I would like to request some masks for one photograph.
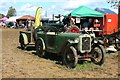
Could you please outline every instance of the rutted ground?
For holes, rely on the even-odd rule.
[[[85,67],[88,63],[84,63],[80,65],[85,65],[83,68],[80,66],[82,68],[78,69],[79,68],[72,69],[68,69],[59,63],[58,65],[56,60],[58,59],[54,59],[54,56],[52,60],[50,57],[42,58],[41,58],[36,55],[35,54],[34,48],[29,51],[26,51],[19,49],[19,41],[18,43],[19,35],[19,31],[24,29],[3,29],[2,32],[2,67],[2,77],[5,78],[40,78],[61,78],[59,77],[66,78],[101,78],[117,78],[118,76],[118,53],[120,52],[112,53],[107,53],[106,57],[106,61],[104,65],[100,66],[89,63],[89,65],[86,66],[88,67]],[[94,66],[91,66],[92,65]]]

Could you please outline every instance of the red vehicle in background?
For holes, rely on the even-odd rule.
[[[104,21],[103,29],[104,31],[104,35],[108,35],[112,34],[116,32],[118,32],[118,15],[116,14],[105,14]]]
[[[102,39],[104,40],[104,44],[106,47],[111,45],[115,44],[116,49],[118,49],[119,51],[120,47],[120,31],[118,25],[118,14],[105,14],[104,17],[103,21],[104,19],[103,26],[100,26],[103,31],[101,35],[103,35]]]

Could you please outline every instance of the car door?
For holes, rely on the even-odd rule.
[[[55,32],[47,32],[46,35],[46,46],[48,51],[50,52],[54,52],[55,50],[55,46],[56,36]]]

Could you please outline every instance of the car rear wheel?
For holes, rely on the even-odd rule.
[[[41,40],[38,40],[36,43],[36,53],[39,57],[43,57],[45,55],[45,51],[43,49],[43,44]]]
[[[104,63],[105,59],[105,51],[102,45],[93,45],[92,47],[91,54],[91,58],[92,56],[91,61],[96,64],[101,65]]]
[[[76,49],[72,46],[68,46],[64,49],[63,60],[63,64],[64,64],[69,68],[75,68],[78,62],[78,57]]]

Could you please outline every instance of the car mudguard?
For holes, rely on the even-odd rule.
[[[42,38],[38,38],[36,42],[39,40],[41,40],[43,45],[43,50],[45,50],[45,44],[43,39]]]
[[[26,34],[25,33],[21,33],[22,37],[23,36],[25,46],[27,43],[28,45],[28,38]]]
[[[66,47],[67,46],[71,45],[75,45],[79,43],[73,40],[69,40],[65,42],[61,49],[59,53],[62,53],[60,54],[61,56],[63,52]]]
[[[99,44],[104,45],[104,41],[100,40],[98,40],[98,42]]]
[[[71,40],[68,40],[68,43],[72,44],[76,44],[80,41]]]

